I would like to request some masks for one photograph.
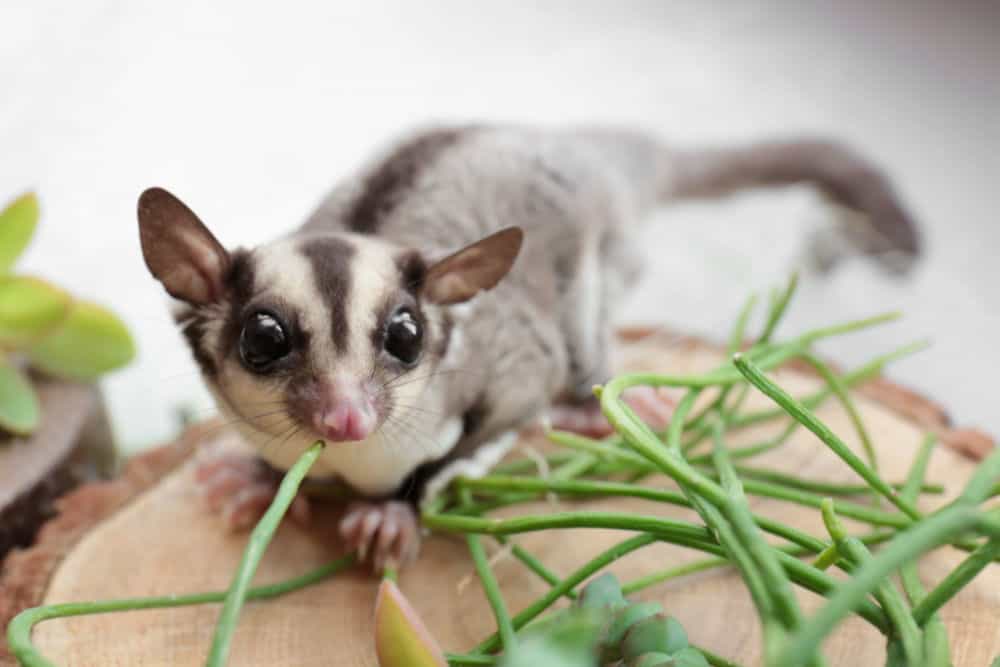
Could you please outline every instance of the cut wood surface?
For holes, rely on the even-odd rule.
[[[30,575],[48,580],[35,599],[21,586],[21,605],[220,590],[226,588],[244,549],[247,534],[228,535],[204,508],[192,479],[192,464],[189,458],[155,485],[149,475],[150,463],[136,463],[117,488],[123,507],[92,512],[93,525],[70,540],[54,529],[47,539],[62,545],[53,551],[44,534],[39,546],[8,561],[1,588]],[[371,622],[377,582],[368,572],[356,570],[276,600],[246,604],[234,641],[231,665],[375,665]],[[35,643],[58,666],[202,665],[207,654],[219,605],[48,620],[35,630]],[[438,534],[426,540],[420,561],[401,572],[400,586],[447,651],[466,651],[494,630],[494,622],[462,540]],[[760,632],[751,602],[736,572],[721,568],[649,588],[638,597],[658,600],[683,623],[694,641],[747,666],[760,664]],[[902,480],[926,429],[939,430],[959,448],[983,435],[949,430],[941,412],[915,395],[904,396],[880,380],[861,393],[860,407],[878,450],[882,474],[891,481]],[[1000,651],[1000,569],[993,567],[941,611],[950,633],[955,666],[986,667]],[[316,512],[308,530],[288,522],[280,528],[261,565],[256,581],[263,584],[299,575],[339,555],[334,507]],[[716,366],[723,358],[718,349],[686,339],[652,336],[625,346],[620,367],[676,373],[700,372]],[[564,575],[626,536],[617,530],[574,529],[521,535],[515,539],[557,573]],[[800,431],[784,446],[753,462],[823,481],[858,481],[852,472],[809,433]],[[879,634],[857,618],[846,621],[824,647],[831,665],[876,665],[884,663],[884,644]],[[932,458],[928,480],[946,485],[945,496],[925,496],[920,505],[928,510],[955,496],[975,465],[967,454],[939,445]],[[546,585],[514,559],[500,555],[496,559],[495,570],[510,609],[515,612],[548,590]],[[610,567],[622,581],[703,556],[671,545],[654,545],[627,556]],[[506,513],[584,508],[692,518],[690,512],[637,499],[540,503]],[[820,536],[824,534],[818,510],[752,497],[755,510]],[[964,556],[946,547],[925,558],[919,571],[930,586]],[[774,373],[779,383],[797,395],[820,386],[818,379],[794,367]],[[848,418],[835,403],[827,403],[818,414],[853,447],[858,445]],[[182,447],[151,454],[164,470],[173,465],[192,442],[218,436],[212,428],[192,432]],[[732,445],[753,442],[785,426],[781,423],[732,433]],[[521,439],[520,450],[548,447],[536,434]],[[799,595],[806,611],[814,611],[823,600],[804,591]],[[767,399],[752,391],[748,406],[768,407]],[[88,503],[84,488],[65,502]],[[83,511],[74,505],[65,507],[67,516]]]

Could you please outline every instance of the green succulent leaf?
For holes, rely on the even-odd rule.
[[[649,652],[661,652],[671,654],[688,647],[688,639],[685,631],[679,622],[674,618],[660,614],[647,618],[633,625],[625,635],[622,644],[622,655],[627,659],[633,659]]]
[[[0,273],[8,272],[25,249],[33,235],[39,216],[39,209],[37,199],[33,193],[27,193],[12,201],[0,214]]]
[[[583,589],[578,601],[579,607],[586,609],[592,609],[606,607],[617,608],[628,604],[622,594],[620,583],[612,573],[605,573],[589,582]]]
[[[556,622],[548,626],[544,633],[533,633],[511,651],[505,655],[499,664],[504,667],[598,667],[598,657],[595,650],[595,644],[601,628],[607,621],[605,610],[572,608]]]
[[[0,427],[9,432],[19,435],[29,435],[37,428],[40,418],[40,406],[36,395],[30,383],[20,369],[10,365],[6,362],[0,362]]]
[[[11,276],[2,276],[0,280],[0,346],[8,350],[19,349],[39,340],[52,331],[67,315],[71,307],[72,300],[69,294],[45,281],[33,277]]]
[[[91,380],[106,372],[116,369],[131,361],[135,354],[134,342],[125,325],[114,313],[99,305],[84,301],[76,301],[60,327],[38,343],[29,347],[26,352],[33,365],[47,373],[60,377],[79,380]]]
[[[631,604],[617,612],[609,625],[604,642],[606,647],[603,659],[605,663],[612,662],[620,658],[620,644],[627,631],[638,622],[662,612],[662,605],[657,602],[638,602]]]
[[[383,579],[377,595],[375,610],[375,645],[380,667],[447,667],[447,662],[438,644],[395,583],[388,579]]]

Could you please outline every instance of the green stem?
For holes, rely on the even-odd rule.
[[[473,561],[487,598],[495,616],[502,646],[508,652],[517,646],[517,637],[499,587],[490,567],[479,536],[475,534],[469,534],[466,538]]]
[[[496,536],[495,539],[502,545],[511,545],[511,553],[529,569],[551,586],[559,585],[560,578],[552,572],[540,561],[532,554],[519,545],[513,542],[504,536]],[[577,597],[575,591],[568,591],[566,597],[572,600]]]
[[[935,613],[923,624],[924,640],[924,667],[950,667],[951,663],[949,641],[946,629],[939,615]],[[914,503],[919,493],[919,488],[925,477],[931,453],[936,443],[935,434],[928,434],[921,445],[908,473],[906,482],[901,492],[901,496]],[[900,567],[900,581],[913,607],[918,606],[927,595],[919,576],[916,562],[911,561]]]
[[[87,602],[65,603],[29,608],[19,613],[8,626],[8,642],[12,653],[24,667],[55,667],[53,663],[44,658],[31,642],[31,633],[34,626],[45,620],[75,616],[137,610],[179,607],[223,602],[229,591],[217,591],[204,593]],[[307,587],[332,576],[356,564],[355,555],[347,555],[322,566],[308,573],[282,582],[255,587],[247,591],[246,599],[251,600],[269,599]]]
[[[741,484],[727,456],[723,439],[723,422],[720,418],[715,425],[715,462],[720,475],[722,486],[730,497],[723,510],[740,539],[758,566],[762,577],[779,614],[779,619],[786,629],[795,629],[800,623],[802,615],[786,573],[778,562],[771,547],[765,541],[751,513]]]
[[[915,520],[922,517],[912,504],[902,499],[868,466],[843,443],[830,429],[802,404],[796,401],[775,383],[765,376],[759,368],[740,355],[736,355],[733,361],[737,368],[749,381],[811,431],[878,492],[908,516]]]
[[[973,552],[953,570],[914,607],[913,616],[917,623],[921,625],[929,621],[933,614],[952,598],[967,584],[995,559],[1000,556],[1000,539],[994,538],[989,540]]]
[[[450,667],[462,667],[491,666],[496,664],[497,660],[494,656],[471,654],[459,654],[447,653],[445,657]]]
[[[623,584],[621,588],[624,595],[629,595],[665,581],[710,569],[731,564],[726,558],[706,558],[652,573]]]
[[[562,528],[606,528],[654,533],[659,537],[710,542],[714,539],[705,527],[694,524],[661,517],[636,515],[627,513],[582,511],[557,513],[541,516],[523,516],[506,519],[497,519],[439,514],[423,514],[423,523],[427,528],[448,532],[502,535]]]
[[[322,452],[324,445],[323,441],[317,441],[307,450],[284,476],[274,500],[250,535],[250,539],[227,595],[218,622],[207,662],[207,667],[222,667],[227,659],[234,630],[252,579],[261,559],[281,520],[294,499],[300,485],[311,467]]]
[[[902,647],[902,651],[908,665],[920,665],[923,659],[922,643],[923,639],[922,634],[901,595],[889,581],[884,581],[874,589],[874,594],[882,606],[893,627]],[[872,555],[860,541],[849,536],[835,514],[832,500],[827,499],[822,508],[823,520],[839,552],[857,566],[862,566],[872,560]]]
[[[800,357],[817,371],[827,384],[839,401],[852,423],[867,457],[869,466],[877,475],[878,469],[878,461],[872,441],[855,404],[849,394],[845,384],[832,370],[827,364],[810,352],[806,352]]]

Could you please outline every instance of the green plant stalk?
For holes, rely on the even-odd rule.
[[[946,629],[939,615],[935,613],[923,624],[924,640],[924,667],[951,667],[949,640]],[[916,502],[920,486],[925,478],[930,456],[936,443],[935,434],[927,434],[909,470],[906,482],[901,492],[902,496],[912,502]],[[912,561],[900,567],[900,581],[910,601],[912,607],[919,605],[926,596],[926,592],[920,580],[916,562]]]
[[[496,536],[495,539],[502,545],[510,545],[511,553],[529,569],[551,586],[558,585],[560,581],[559,577],[551,571],[532,554],[519,545],[511,541],[506,536]],[[566,597],[570,599],[576,599],[576,592],[571,590],[567,592]]]
[[[488,666],[497,664],[494,656],[474,654],[462,654],[446,653],[445,657],[451,667],[463,667]]]
[[[656,537],[650,534],[645,534],[631,537],[600,554],[579,569],[562,580],[560,584],[550,589],[547,593],[513,617],[512,624],[515,629],[519,629],[533,620],[559,598],[596,572],[629,553],[656,541]],[[475,649],[475,653],[487,653],[495,651],[500,645],[500,638],[496,633],[485,640]]]
[[[523,516],[506,519],[496,519],[445,514],[423,514],[423,523],[427,528],[456,533],[474,533],[494,535],[504,535],[562,528],[607,528],[652,533],[664,539],[694,540],[711,543],[714,539],[705,527],[694,524],[661,517],[609,512],[580,511],[576,512],[563,512],[540,516]]]
[[[766,482],[747,479],[743,482],[745,490],[752,495],[777,499],[817,508],[821,507],[823,496],[805,491]],[[843,500],[837,500],[837,511],[842,515],[874,525],[903,528],[913,523],[907,517],[894,513],[882,511],[868,506]],[[652,465],[631,451],[618,449],[594,442],[589,442],[578,436],[573,436],[573,446],[593,452],[597,455],[609,458],[617,457],[621,460],[638,465]],[[583,487],[564,486],[560,488],[553,487],[551,490],[570,492]],[[531,483],[519,481],[534,478],[503,478],[518,481],[511,484],[531,486]],[[486,488],[490,482],[470,482],[480,488]],[[668,502],[674,502],[666,496],[654,499]],[[592,487],[595,493],[600,493],[599,487]],[[627,493],[622,484],[620,493]],[[571,442],[568,437],[560,442]]]
[[[729,565],[730,561],[724,558],[717,558],[713,557],[698,560],[682,565],[670,568],[643,576],[626,583],[621,586],[623,595],[630,595],[652,586],[666,581],[706,570]]]
[[[962,493],[951,505],[975,506],[985,501],[990,495],[994,483],[1000,475],[1000,448],[995,448],[991,454],[983,461],[977,467]]]
[[[758,567],[784,627],[791,630],[799,626],[802,615],[787,575],[778,562],[771,547],[766,543],[751,512],[739,480],[727,456],[723,439],[724,421],[720,418],[715,425],[715,460],[723,488],[729,496],[726,514],[730,519],[736,533],[747,548]]]
[[[225,663],[229,652],[232,636],[245,598],[256,569],[282,518],[291,504],[305,476],[322,451],[325,443],[318,441],[307,450],[284,476],[274,500],[250,535],[249,542],[225,600],[218,622],[207,662],[207,667],[222,667]]]
[[[842,440],[811,412],[763,374],[762,370],[739,354],[733,360],[738,370],[755,386],[810,430],[850,467],[884,497],[912,519],[916,520],[922,517],[912,504],[899,497],[888,484],[881,479],[878,475],[844,444]]]
[[[466,538],[473,561],[487,598],[495,616],[502,647],[508,651],[514,649],[518,643],[515,631],[498,585],[487,560],[479,535],[469,534]]]
[[[878,474],[878,461],[874,446],[857,408],[853,400],[850,396],[844,383],[838,378],[827,364],[810,352],[806,352],[800,357],[806,362],[821,376],[838,400],[850,419],[868,460],[868,464],[874,473]]]
[[[928,622],[934,613],[946,603],[987,566],[1000,556],[1000,539],[992,538],[974,551],[953,570],[913,608],[913,617],[917,623],[922,625]]]
[[[44,658],[31,642],[31,632],[34,626],[45,620],[75,616],[135,610],[168,608],[224,602],[229,591],[217,591],[204,593],[88,602],[64,603],[31,608],[18,613],[8,627],[8,643],[12,653],[24,667],[54,667],[54,663]],[[346,555],[305,574],[282,582],[255,587],[247,591],[246,599],[251,600],[269,599],[307,587],[332,576],[356,564],[355,555]]]
[[[836,588],[825,604],[795,633],[789,638],[789,643],[773,667],[790,667],[802,665],[817,652],[822,641],[842,619],[864,602],[867,595],[901,565],[927,551],[948,542],[981,522],[981,515],[973,508],[962,506],[954,506],[927,518],[895,538],[869,561],[855,571],[853,577]]]
[[[920,665],[923,660],[923,636],[901,595],[889,581],[884,581],[873,590],[875,595],[893,626],[896,638],[900,641],[902,652],[908,665]],[[860,541],[849,536],[837,517],[831,500],[827,499],[822,508],[823,520],[839,552],[859,567],[871,561],[872,555]]]
[[[768,342],[782,319],[793,296],[798,286],[798,272],[793,272],[785,289],[772,300],[768,318],[760,338],[760,342]],[[814,332],[813,335],[819,335]]]
[[[928,343],[924,341],[918,341],[901,347],[891,352],[873,359],[862,366],[844,374],[839,378],[846,388],[851,388],[878,375],[888,364],[928,348]],[[778,407],[753,412],[735,417],[730,424],[730,428],[740,428],[765,422],[782,417],[787,417],[788,413]],[[832,395],[832,389],[827,387],[798,399],[802,404],[810,409],[814,409]]]
[[[871,489],[868,485],[860,484],[833,483],[797,477],[775,470],[739,465],[733,466],[741,479],[768,482],[786,487],[828,496],[841,496],[845,497],[856,496],[870,493]],[[940,494],[944,492],[944,488],[941,484],[925,483],[918,488],[918,493],[935,494]],[[902,490],[903,483],[890,483],[895,490]],[[729,448],[728,450],[731,460],[738,449]]]
[[[705,522],[713,531],[726,556],[739,571],[754,604],[761,622],[765,626],[774,621],[777,614],[775,601],[764,577],[755,561],[744,544],[740,540],[730,525],[716,507],[704,499],[692,494],[690,498],[692,504]]]

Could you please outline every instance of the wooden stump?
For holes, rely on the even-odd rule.
[[[192,481],[191,447],[213,436],[213,429],[195,428],[178,444],[138,457],[117,482],[83,488],[62,501],[63,514],[48,525],[35,549],[9,557],[0,587],[0,622],[24,606],[55,602],[184,593],[225,589],[240,558],[247,535],[228,535],[203,508]],[[236,634],[230,665],[375,665],[371,623],[376,580],[359,569],[279,599],[246,605]],[[203,665],[219,606],[205,606],[52,620],[35,630],[35,643],[56,665]],[[948,493],[921,503],[928,510],[952,498],[971,473],[973,462],[959,449],[993,444],[982,435],[949,430],[944,413],[928,402],[880,379],[863,388],[859,404],[877,447],[884,476],[894,481],[903,478],[926,429],[935,429],[957,448],[938,447],[931,461],[929,480],[945,484]],[[436,535],[427,541],[420,561],[401,573],[400,585],[446,650],[467,651],[495,628],[462,540]],[[735,572],[720,568],[644,590],[639,597],[658,600],[683,623],[694,641],[746,665],[760,664],[760,633],[749,597]],[[956,666],[986,666],[1000,650],[1000,569],[992,568],[943,609]],[[336,507],[318,511],[309,530],[288,523],[280,528],[260,567],[257,582],[271,582],[300,574],[339,555],[334,532]],[[691,340],[652,336],[625,346],[620,367],[678,373],[702,372],[720,363],[720,350]],[[578,529],[521,535],[516,540],[562,576],[625,536],[620,531]],[[856,481],[852,473],[808,432],[799,432],[783,447],[766,454],[756,463],[824,481]],[[885,643],[864,621],[849,619],[824,646],[832,665],[882,665]],[[669,566],[697,560],[702,555],[670,545],[653,545],[619,560],[610,567],[623,581]],[[548,587],[516,561],[501,556],[494,567],[510,608],[515,612],[546,591]],[[818,510],[752,497],[754,510],[818,535],[824,535]],[[566,506],[692,518],[687,510],[631,499],[560,503]],[[931,586],[964,555],[946,547],[922,560],[919,571]],[[813,376],[793,366],[775,373],[779,383],[797,395],[821,385]],[[857,446],[848,419],[833,402],[818,410],[822,418],[852,446]],[[784,423],[754,427],[733,435],[733,445],[755,441],[783,427]],[[806,612],[815,610],[822,600],[803,591],[799,595]],[[547,448],[537,435],[524,435],[519,447]],[[748,406],[765,407],[768,401],[752,391]],[[554,510],[557,506],[539,501],[534,510]]]

